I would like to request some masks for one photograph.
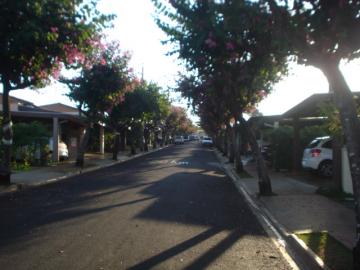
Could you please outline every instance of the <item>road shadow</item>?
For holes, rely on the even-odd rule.
[[[191,263],[185,269],[204,269],[225,252],[241,238],[246,235],[266,236],[266,234],[234,187],[232,183],[218,167],[213,165],[214,157],[201,148],[196,148],[191,151],[191,155],[179,160],[178,172],[171,175],[143,189],[142,193],[147,196],[159,198],[135,217],[137,219],[153,220],[168,223],[175,223],[207,227],[207,230],[185,241],[178,244],[128,268],[132,270],[143,269],[149,269],[191,248],[224,231],[228,232],[227,236],[210,248]],[[196,169],[196,172],[187,172],[185,168]]]
[[[187,269],[203,269],[245,235],[266,235],[251,212],[230,181],[220,169],[210,149],[197,147],[192,147],[187,150],[185,145],[185,149],[181,147],[172,147],[168,149],[150,154],[145,157],[134,159],[125,163],[77,176],[67,180],[26,190],[0,197],[0,250],[5,252],[8,245],[21,241],[25,250],[28,237],[32,238],[30,232],[37,228],[56,222],[60,222],[83,217],[121,207],[126,207],[145,202],[153,202],[140,213],[133,219],[152,220],[189,225],[206,226],[207,230],[164,251],[135,265],[131,269],[145,269],[150,268],[202,242],[223,231],[227,231],[228,235],[189,265]],[[121,200],[122,194],[130,190],[135,190],[140,195],[137,199],[126,201]],[[149,173],[157,173],[156,170],[167,176],[154,180],[149,177]],[[105,204],[98,206],[95,201],[108,198]],[[160,161],[165,161],[163,163],[153,164]],[[175,163],[165,163],[169,160]]]

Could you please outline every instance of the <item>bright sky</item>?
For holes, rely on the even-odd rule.
[[[114,28],[106,31],[111,39],[119,40],[121,47],[125,50],[132,52],[132,60],[131,65],[140,77],[142,69],[144,69],[144,77],[146,80],[156,82],[166,89],[175,85],[174,81],[177,74],[182,69],[175,56],[165,56],[170,47],[162,45],[161,41],[166,39],[165,35],[156,25],[153,19],[154,8],[150,0],[100,0],[99,9],[105,13],[115,13],[117,17],[114,23]],[[266,98],[259,106],[259,110],[265,115],[281,114],[314,93],[323,93],[328,91],[328,85],[326,80],[320,71],[310,67],[294,66],[292,74],[276,85],[273,93]],[[60,102],[66,104],[75,106],[65,95],[67,91],[66,87],[59,84],[54,84],[36,92],[29,90],[21,90],[13,91],[11,95],[30,101],[37,105],[41,105]],[[360,91],[360,60],[358,60],[346,65],[342,65],[342,71],[348,82],[352,91]],[[186,101],[174,102],[174,104],[186,107]],[[178,99],[179,94],[172,94],[173,99]],[[191,116],[194,121],[198,120],[195,116]]]

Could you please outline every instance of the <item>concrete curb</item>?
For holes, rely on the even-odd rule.
[[[278,222],[261,202],[249,194],[234,169],[226,165],[224,161],[225,161],[221,153],[215,149],[215,153],[226,173],[231,179],[238,190],[242,194],[249,205],[252,211],[257,218],[276,246],[292,268],[294,269],[309,269],[308,264],[301,261],[298,254],[294,251],[289,242],[294,243],[301,247],[304,252],[313,260],[314,268],[321,269],[330,270],[320,258],[309,248],[305,244],[305,243],[294,234],[287,232],[283,225]]]
[[[52,178],[39,182],[38,182],[31,184],[11,184],[3,190],[1,191],[0,189],[0,196],[1,196],[21,190],[25,188],[29,188],[34,187],[45,185],[59,181],[63,180],[79,175],[90,172],[109,167],[119,164],[124,163],[131,160],[162,150],[171,146],[172,145],[166,145],[168,146],[161,147],[144,152],[129,157],[123,160],[114,161],[110,163],[102,165],[95,166],[90,168],[82,169],[80,169],[77,171],[66,174],[62,176]]]

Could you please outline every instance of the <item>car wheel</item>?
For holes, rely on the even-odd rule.
[[[327,160],[328,161],[323,161],[319,166],[319,174],[324,177],[331,177],[333,173],[333,166],[331,161]]]

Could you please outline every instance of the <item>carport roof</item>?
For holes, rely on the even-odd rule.
[[[321,116],[319,112],[319,107],[322,103],[331,102],[332,102],[332,93],[316,93],[318,94],[314,94],[306,99],[283,114],[282,117],[283,119],[290,118],[306,118],[319,117]],[[353,92],[354,96],[359,97],[360,97],[360,92]]]
[[[77,116],[63,113],[53,112],[27,111],[12,111],[11,114],[15,117],[20,117],[36,119],[36,118],[49,119],[56,118],[66,120],[85,126],[87,125],[87,121],[84,118]]]

